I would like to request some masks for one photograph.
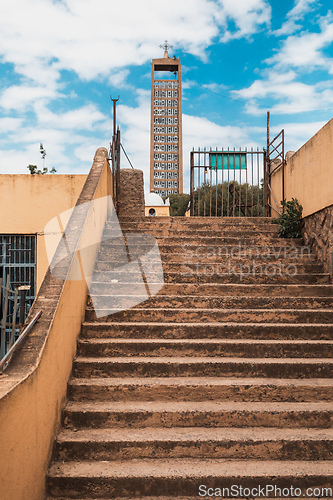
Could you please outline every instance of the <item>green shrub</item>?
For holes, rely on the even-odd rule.
[[[303,207],[299,203],[297,199],[293,198],[290,202],[285,200],[281,201],[281,207],[282,213],[275,221],[279,226],[279,236],[283,238],[297,238],[301,237],[301,225],[302,213]]]

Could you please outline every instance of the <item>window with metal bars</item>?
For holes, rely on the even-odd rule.
[[[36,235],[1,234],[0,237],[0,275],[3,283],[7,283],[7,276],[9,276],[11,289],[14,289],[21,286],[30,286],[30,290],[26,294],[24,308],[24,317],[26,317],[36,295],[36,254],[37,248],[36,239]],[[19,302],[17,314],[20,317],[21,304]],[[4,304],[1,304],[1,310]]]

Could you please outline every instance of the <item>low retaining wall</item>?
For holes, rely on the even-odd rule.
[[[53,443],[60,424],[62,409],[66,400],[67,384],[76,350],[76,343],[84,316],[87,296],[87,286],[86,281],[61,280],[54,277],[48,269],[27,321],[41,309],[43,315],[30,333],[6,370],[0,377],[0,492],[1,500],[43,500],[45,493],[45,477],[52,451]],[[107,196],[111,194],[111,174],[107,159],[108,151],[101,147],[96,153],[93,164],[76,205]],[[78,238],[76,245],[82,248],[82,240],[98,240],[98,234],[104,226],[106,213],[101,212],[99,221],[88,212],[79,220],[70,219],[76,226]],[[69,275],[75,259],[69,259],[63,270],[65,275]]]
[[[310,247],[324,265],[325,271],[330,273],[330,274],[333,279],[333,205],[332,205],[303,219],[303,236],[306,245]]]

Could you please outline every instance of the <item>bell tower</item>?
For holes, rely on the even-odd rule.
[[[150,148],[150,192],[154,192],[162,196],[183,192],[182,136],[182,101],[181,68],[180,58],[169,58],[168,49],[173,47],[166,42],[159,47],[165,49],[163,58],[152,60],[151,71],[151,125]]]

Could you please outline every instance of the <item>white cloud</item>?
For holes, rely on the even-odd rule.
[[[102,125],[108,118],[97,109],[95,105],[91,104],[63,113],[53,113],[42,103],[37,103],[35,107],[38,122],[40,126],[51,127],[56,129],[73,130],[80,130],[91,131]]]
[[[0,54],[3,62],[13,63],[17,72],[39,85],[46,85],[59,79],[59,72],[64,69],[73,70],[83,79],[90,80],[100,76],[110,76],[111,70],[123,68],[129,65],[140,65],[150,60],[159,45],[168,34],[172,32],[172,42],[177,52],[177,46],[199,57],[204,57],[205,50],[222,31],[225,38],[247,36],[255,33],[262,24],[269,22],[270,8],[266,0],[244,0],[240,3],[232,0],[192,0],[189,8],[189,3],[176,0],[169,0],[167,10],[164,3],[152,0],[113,2],[106,0],[67,0],[63,2],[54,2],[50,0],[12,0],[1,4],[0,29]],[[233,21],[236,27],[233,33],[229,34],[227,26],[229,21]],[[123,78],[127,75],[118,73],[119,78]]]
[[[326,122],[316,121],[318,122],[298,123],[293,122],[291,123],[281,123],[271,128],[272,134],[274,133],[278,134],[283,128],[285,132],[285,151],[290,150],[296,151],[302,146],[316,133],[324,126]]]
[[[222,10],[217,13],[218,18],[222,24],[227,25],[229,21],[234,21],[237,27],[235,31],[226,30],[222,37],[222,41],[228,41],[229,39],[247,37],[258,31],[261,26],[269,25],[271,17],[271,8],[268,2],[264,0],[244,0],[240,1],[230,0],[219,0],[223,7]]]
[[[304,19],[305,15],[309,12],[313,10],[313,4],[317,3],[317,0],[296,0],[293,8],[288,12],[287,16],[287,20],[280,29],[273,32],[276,36],[287,35],[291,34],[300,29],[302,27],[296,22]]]
[[[23,118],[15,118],[8,117],[4,118],[0,118],[0,131],[1,133],[14,131],[18,130],[21,126],[23,122]]]
[[[35,85],[21,84],[23,85],[14,85],[4,89],[0,96],[0,107],[6,110],[14,110],[25,111],[32,108],[35,102],[49,101],[57,97],[61,97],[61,95],[53,89]]]
[[[333,73],[333,59],[325,56],[322,51],[333,42],[333,23],[330,15],[321,19],[319,24],[321,31],[317,33],[302,32],[298,35],[290,36],[283,42],[282,47],[277,54],[265,61],[269,64],[276,65],[281,68],[290,67],[299,68],[306,71],[310,71],[314,69],[323,68]]]
[[[232,94],[246,101],[246,112],[257,115],[264,114],[269,109],[275,113],[280,114],[292,114],[319,109],[326,109],[333,106],[333,85],[330,81],[312,85],[307,84],[297,81],[297,74],[293,71],[282,73],[275,71],[269,71],[267,77],[253,82],[251,86],[237,91],[233,91]]]

